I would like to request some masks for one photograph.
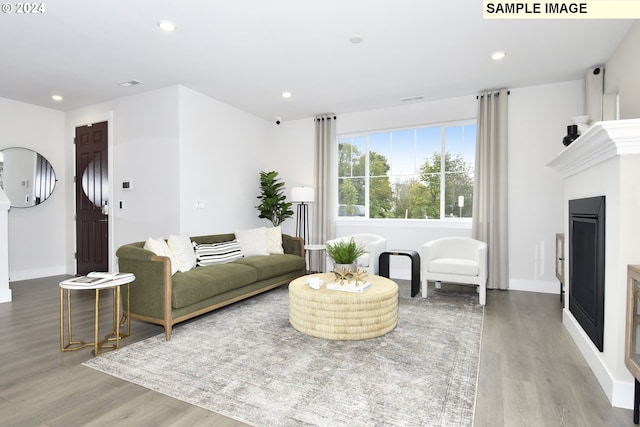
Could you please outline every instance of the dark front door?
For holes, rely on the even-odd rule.
[[[108,154],[107,121],[76,128],[75,142],[76,160],[75,180],[76,208],[76,243],[77,273],[83,275],[93,271],[109,271],[108,246]]]

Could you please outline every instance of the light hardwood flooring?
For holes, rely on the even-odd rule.
[[[82,366],[82,362],[93,357],[89,348],[63,353],[59,351],[59,289],[57,285],[66,275],[11,283],[13,302],[0,304],[0,426],[167,426],[240,426],[244,424]],[[561,310],[558,296],[514,291],[489,291],[485,314],[475,419],[475,427],[519,426],[632,426],[632,411],[612,408],[595,378],[561,323]],[[94,292],[74,292],[72,301],[74,338],[92,337]],[[162,327],[133,321],[132,336],[123,340],[124,345],[161,333]],[[101,336],[110,331],[111,292],[101,291]]]

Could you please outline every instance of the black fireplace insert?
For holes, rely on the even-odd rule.
[[[604,316],[605,280],[605,196],[569,200],[569,310],[599,350],[603,352]]]

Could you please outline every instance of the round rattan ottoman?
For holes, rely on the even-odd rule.
[[[314,337],[332,340],[362,340],[381,336],[393,330],[397,326],[398,304],[398,287],[396,283],[386,278],[377,276],[367,276],[366,280],[371,282],[372,286],[361,293],[332,290],[326,289],[326,284],[334,280],[334,273],[322,273],[309,276],[303,276],[291,282],[289,286],[289,319],[292,326],[299,331]],[[312,289],[305,281],[310,277],[320,277],[324,283],[320,289]]]

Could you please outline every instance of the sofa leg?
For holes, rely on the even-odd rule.
[[[486,305],[486,286],[479,286],[479,302],[482,306]]]
[[[172,331],[172,327],[170,326],[165,326],[165,337],[166,341],[169,341],[171,338]]]
[[[422,287],[421,285],[422,291],[422,296],[423,298],[427,298],[428,286],[428,282],[427,280],[423,280],[422,283]]]
[[[441,283],[440,281],[436,281],[435,284],[435,288],[437,289],[441,289],[442,284]]]

